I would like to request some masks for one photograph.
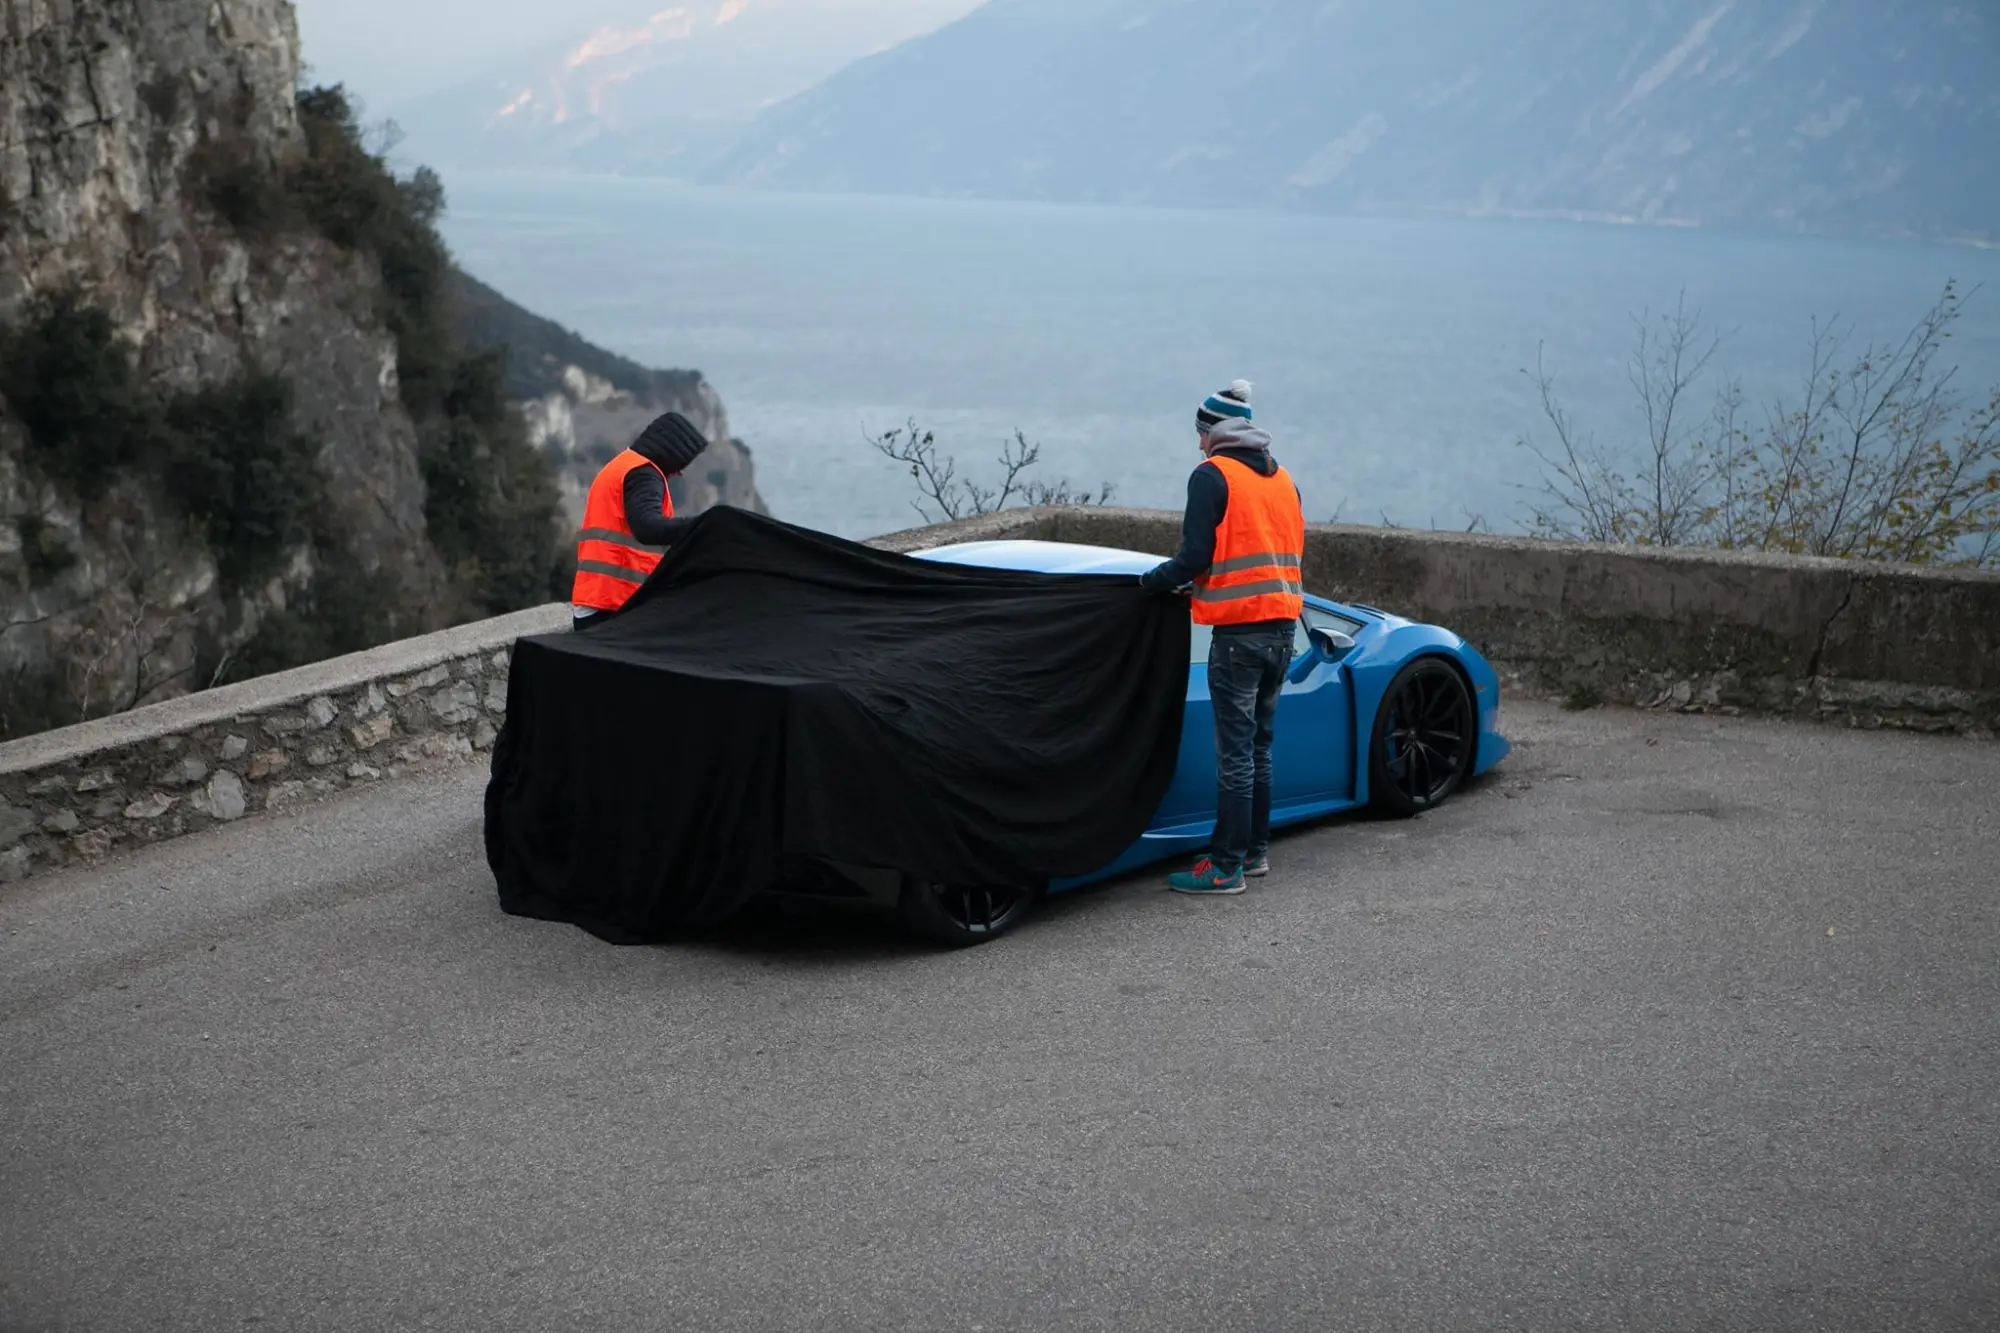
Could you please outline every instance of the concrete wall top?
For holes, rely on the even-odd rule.
[[[1771,571],[1789,575],[1808,570],[1906,576],[1930,584],[1959,584],[1969,587],[2000,587],[2000,571],[1898,564],[1762,552],[1685,547],[1646,547],[1563,541],[1539,537],[1310,522],[1308,532],[1345,540],[1363,540],[1418,549],[1446,546],[1494,554],[1602,555],[1644,566]],[[900,531],[869,540],[869,545],[904,553],[955,543],[996,540],[1056,540],[1108,545],[1120,534],[1133,543],[1128,549],[1164,555],[1172,552],[1160,539],[1177,540],[1181,515],[1169,511],[1101,506],[1019,509]]]
[[[1496,661],[1517,666],[1521,683],[1561,693],[1584,685],[1608,698],[1641,701],[1648,689],[1709,676],[1761,682],[1740,700],[1742,706],[1794,711],[1801,682],[1819,680],[1893,687],[2000,695],[2000,573],[1749,552],[1624,547],[1518,537],[1314,523],[1309,526],[1305,581],[1312,592],[1447,626],[1472,641]],[[876,544],[900,551],[981,540],[1042,539],[1117,547],[1165,556],[1179,543],[1179,515],[1157,511],[1078,507],[1003,513],[888,535]],[[2000,709],[1990,700],[1938,697],[1935,704],[1945,711]]]

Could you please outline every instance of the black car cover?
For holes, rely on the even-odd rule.
[[[705,513],[621,611],[580,631],[520,639],[512,652],[507,708],[485,800],[485,845],[503,909],[514,914],[572,922],[614,943],[654,941],[725,917],[803,858],[902,871],[937,884],[1023,885],[1100,868],[1137,839],[1166,792],[1176,763],[1188,680],[1189,626],[1185,599],[1142,593],[1132,575],[1050,575],[952,565],[892,554],[734,509]]]

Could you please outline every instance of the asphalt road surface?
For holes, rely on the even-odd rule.
[[[295,816],[255,820],[0,895],[0,1329],[405,1330],[1995,1329],[2000,1307],[2000,745],[1788,725],[1513,705],[1505,720],[1521,747],[1497,774],[1434,814],[1406,824],[1339,820],[1279,841],[1272,876],[1239,899],[1185,901],[1143,875],[1064,899],[994,946],[941,954],[844,918],[767,919],[697,942],[629,950],[499,912],[479,848],[478,772],[377,788]]]

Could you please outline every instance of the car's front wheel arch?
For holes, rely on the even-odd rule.
[[[1407,817],[1435,807],[1456,791],[1476,771],[1479,717],[1476,689],[1462,663],[1444,653],[1425,653],[1404,662],[1384,691],[1369,726],[1366,770],[1369,779],[1369,809],[1386,816]],[[1457,736],[1448,751],[1437,739],[1447,731]],[[1411,713],[1426,713],[1426,718],[1412,719]],[[1451,725],[1445,723],[1445,712],[1451,713]]]

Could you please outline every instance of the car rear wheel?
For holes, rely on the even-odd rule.
[[[1431,808],[1449,796],[1471,772],[1476,736],[1473,700],[1462,676],[1448,661],[1428,656],[1408,663],[1390,684],[1377,711],[1369,749],[1370,807],[1382,814],[1406,817]]]
[[[986,943],[1011,929],[1027,915],[1041,895],[1039,888],[941,885],[910,879],[904,884],[898,909],[905,926],[920,937],[955,948]]]

